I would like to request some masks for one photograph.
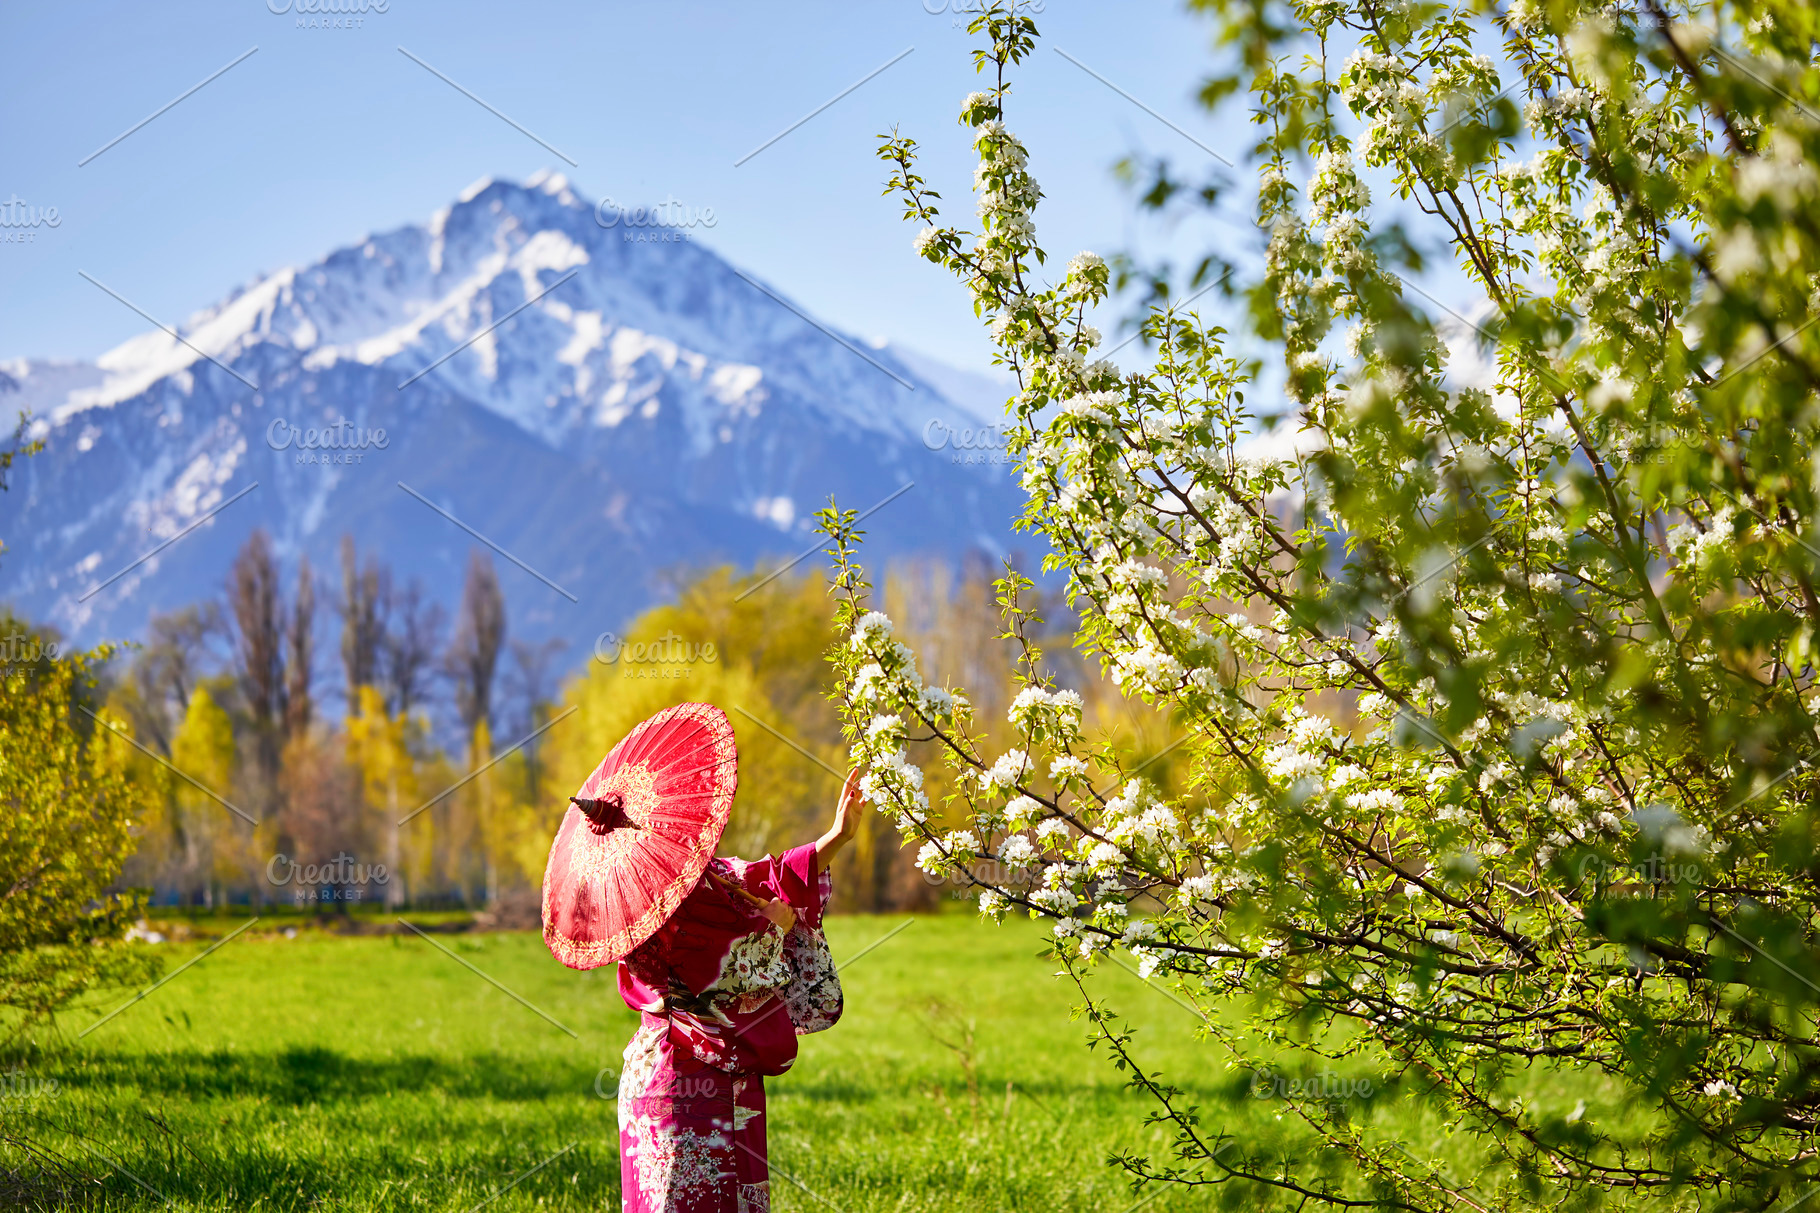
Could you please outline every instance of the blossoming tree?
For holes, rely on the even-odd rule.
[[[1009,432],[1029,501],[1022,525],[1046,538],[1082,622],[1079,639],[1125,692],[1171,714],[1188,735],[1188,791],[1169,796],[1083,734],[1079,698],[1048,681],[1026,635],[1026,581],[1004,580],[1005,642],[1022,647],[1012,750],[989,753],[962,689],[932,687],[869,599],[851,512],[824,512],[836,562],[838,693],[867,798],[920,846],[923,866],[976,888],[985,915],[1017,909],[1052,921],[1056,958],[1080,987],[1095,1033],[1174,1134],[1173,1158],[1117,1155],[1139,1180],[1253,1187],[1245,1207],[1583,1208],[1609,1197],[1651,1208],[1774,1209],[1819,1183],[1815,815],[1817,568],[1815,426],[1820,417],[1820,115],[1816,9],[1790,3],[1677,10],[1534,0],[1453,8],[1395,0],[1208,1],[1236,67],[1202,95],[1250,92],[1264,257],[1248,291],[1255,332],[1282,354],[1280,417],[1299,437],[1292,455],[1257,454],[1259,371],[1197,317],[1159,305],[1141,322],[1156,363],[1127,373],[1102,356],[1089,315],[1109,295],[1109,267],[1085,252],[1046,279],[1033,219],[1041,193],[1008,119],[1009,75],[1038,37],[1028,14],[998,6],[973,24],[989,86],[961,107],[978,155],[976,227],[947,226],[907,137],[881,145],[921,255],[964,281],[1016,381]],[[1288,1099],[1280,1126],[1237,1136],[1146,1062],[1091,974],[1125,956],[1200,1016],[1200,1032],[1240,1071],[1344,1057],[1382,1076],[1378,1100]],[[1431,235],[1488,304],[1487,319],[1450,349],[1405,271]],[[1375,220],[1368,180],[1396,200]],[[930,805],[926,766],[953,792]]]

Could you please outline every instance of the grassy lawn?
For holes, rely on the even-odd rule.
[[[95,1207],[200,1210],[470,1210],[566,1147],[564,1153],[487,1205],[488,1210],[619,1207],[614,1078],[635,1018],[618,999],[610,969],[580,975],[555,964],[534,933],[462,935],[411,936],[341,938],[305,930],[290,939],[261,923],[81,1037],[124,997],[95,998],[64,1019],[65,1041],[24,1068],[38,1083],[13,1103],[31,1116],[35,1136],[104,1181]],[[781,1210],[1124,1210],[1136,1202],[1122,1173],[1104,1165],[1113,1146],[1167,1155],[1167,1133],[1142,1123],[1147,1106],[1103,1056],[1083,1048],[1085,1024],[1068,1019],[1072,989],[1038,957],[1038,927],[1022,921],[996,928],[956,914],[913,918],[838,917],[829,928],[837,957],[852,957],[906,922],[911,923],[846,969],[847,1015],[833,1031],[806,1038],[796,1068],[769,1084],[774,1203]],[[1264,1137],[1284,1105],[1245,1098],[1245,1080],[1226,1072],[1213,1046],[1197,1045],[1189,1012],[1109,965],[1098,980],[1136,1029],[1146,1060],[1188,1084],[1214,1124]],[[1216,1207],[1213,1192],[1173,1192],[1143,1202],[1146,1211]],[[201,940],[167,945],[167,974],[208,946]]]

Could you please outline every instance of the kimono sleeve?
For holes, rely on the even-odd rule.
[[[797,922],[784,938],[783,955],[791,969],[791,978],[781,993],[796,1035],[824,1031],[838,1021],[845,1005],[837,970],[822,928],[822,919],[832,892],[832,876],[827,870],[817,871],[815,845],[809,844],[786,851],[780,859],[770,857],[734,868],[747,890],[786,901],[797,913]]]
[[[817,871],[815,848],[812,843],[786,852],[779,863],[780,885],[785,888],[790,903],[799,914],[797,925],[787,934],[783,951],[792,971],[792,980],[783,995],[797,1035],[822,1031],[834,1025],[842,1014],[844,998],[835,964],[822,928],[822,918],[832,892],[832,876],[827,870]]]
[[[739,876],[748,890],[786,901],[810,929],[819,925],[832,891],[832,875],[826,871],[817,872],[815,844],[809,843],[789,850],[776,860],[769,856],[745,865]]]

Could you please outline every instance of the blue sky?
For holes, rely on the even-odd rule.
[[[903,342],[961,366],[985,369],[988,349],[960,287],[910,252],[911,231],[882,190],[875,136],[896,124],[926,146],[925,172],[956,214],[971,218],[970,158],[955,117],[961,97],[976,86],[964,24],[943,0],[633,4],[530,0],[394,0],[347,29],[299,29],[293,0],[185,0],[180,4],[11,2],[0,50],[10,116],[0,128],[0,199],[57,208],[61,224],[25,244],[0,244],[0,357],[94,357],[148,324],[79,276],[84,270],[166,323],[178,320],[264,272],[311,261],[370,232],[421,221],[478,178],[563,170],[584,197],[713,208],[717,220],[704,242],[851,332]],[[1210,118],[1192,98],[1212,59],[1210,28],[1175,3],[1047,0],[1037,18],[1045,39],[1018,79],[1009,122],[1025,140],[1048,200],[1038,213],[1039,237],[1061,261],[1080,249],[1197,252],[1211,244],[1232,251],[1240,237],[1204,220],[1179,229],[1140,215],[1110,169],[1123,154],[1167,155],[1196,176],[1214,164],[1200,143],[1237,161],[1251,134],[1237,109]],[[735,161],[909,47],[914,51],[741,166]],[[255,46],[257,52],[81,168],[77,162]],[[401,46],[578,163],[573,167],[400,53]],[[1058,48],[1157,112],[1161,121],[1057,53]]]

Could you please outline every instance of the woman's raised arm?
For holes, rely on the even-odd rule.
[[[816,872],[825,871],[834,856],[854,835],[857,829],[859,812],[859,785],[860,773],[857,768],[849,771],[843,783],[832,826],[815,844]]]

